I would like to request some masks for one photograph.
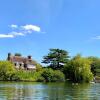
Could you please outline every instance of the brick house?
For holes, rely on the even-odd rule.
[[[36,70],[36,65],[32,59],[32,57],[30,56],[25,57],[12,55],[13,54],[9,53],[8,54],[7,60],[13,63],[14,64],[16,69],[23,69],[32,70]]]

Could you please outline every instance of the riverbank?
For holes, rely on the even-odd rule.
[[[59,69],[53,69],[49,67],[47,68],[43,68],[43,66],[40,70],[40,68],[37,70],[36,71],[32,70],[24,70],[20,69],[20,70],[15,69],[13,64],[11,62],[5,61],[0,61],[0,80],[5,81],[15,81],[18,82],[16,81],[20,82],[18,81],[25,82],[64,82],[68,79],[73,83],[79,83],[83,82],[86,83],[84,82],[88,83],[92,81],[90,80],[93,80],[93,75],[90,69],[90,65],[87,66],[88,68],[87,72],[86,70],[83,69],[82,71],[82,68],[85,68],[84,65],[86,62],[84,62],[85,59],[80,58],[80,60],[75,59],[71,61],[70,61],[68,65],[62,68],[64,69],[60,70],[62,69],[57,70]],[[82,74],[77,71],[77,73],[76,71],[77,69],[75,68],[80,68],[81,68]],[[82,64],[82,66],[78,66],[78,67],[76,65],[79,65],[78,61],[79,63],[79,60]],[[88,75],[85,74],[89,72],[88,71],[89,71],[90,74]],[[72,66],[72,64],[74,66],[74,70]],[[74,65],[75,64],[75,67]]]

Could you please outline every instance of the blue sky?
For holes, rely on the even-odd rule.
[[[7,53],[10,52],[13,54],[17,52],[17,53],[21,53],[24,56],[31,54],[35,60],[41,62],[43,56],[47,54],[48,53],[48,49],[53,48],[57,48],[64,49],[68,51],[70,56],[73,56],[80,52],[83,56],[96,56],[100,57],[100,5],[100,1],[98,0],[1,0],[0,5],[0,59],[6,59]]]

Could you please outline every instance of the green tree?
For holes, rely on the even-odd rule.
[[[23,56],[19,53],[15,53],[15,56]]]
[[[99,72],[100,74],[100,58],[91,56],[87,58],[90,60],[91,60],[92,64],[91,62],[91,70],[94,75],[94,76],[98,74]]]
[[[64,50],[60,49],[50,49],[50,51],[47,56],[44,56],[43,59],[42,63],[49,64],[49,66],[53,69],[60,69],[65,65],[63,64],[67,63],[69,56],[68,57],[68,52]]]
[[[13,64],[7,61],[0,61],[0,80],[12,80],[12,78],[15,72],[15,68],[14,68]]]
[[[78,55],[74,57],[73,57],[65,67],[64,70],[64,74],[66,75],[66,79],[67,78],[74,82],[88,82],[92,80],[93,79],[93,75],[91,71],[91,65],[90,67],[91,61],[89,59],[82,57]]]
[[[42,73],[41,75],[44,79],[46,82],[55,82],[60,81],[58,82],[65,81],[65,77],[63,73],[64,72],[62,72],[59,70],[54,70],[50,68],[45,68]]]

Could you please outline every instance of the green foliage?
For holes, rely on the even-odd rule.
[[[16,76],[15,77],[16,79],[14,80],[21,81],[33,81],[37,82],[35,81],[40,82],[51,82],[64,81],[65,79],[64,75],[61,71],[57,70],[56,71],[48,68],[44,68],[46,69],[42,69],[42,70],[37,72],[31,71],[20,70],[16,71]]]
[[[36,82],[44,82],[45,80],[43,76],[42,78],[43,68],[42,70],[34,73],[34,78]]]
[[[55,82],[60,81],[61,82],[65,81],[65,76],[61,71],[57,70],[55,70],[53,74],[53,76],[52,81]]]
[[[99,72],[100,74],[100,72],[97,71],[100,70],[100,58],[95,57],[91,56],[87,58],[90,60],[91,60],[92,64],[91,62],[91,70],[94,75],[94,76],[98,74]]]
[[[93,78],[93,74],[91,72],[91,68],[90,67],[91,61],[89,59],[85,58],[82,57],[78,55],[79,56],[76,56],[72,59],[71,59],[67,65],[66,65],[64,69],[64,74],[65,72],[66,78],[67,78],[74,82],[88,82],[92,80]]]
[[[15,70],[13,64],[9,63],[11,62],[5,61],[0,61],[0,80],[12,80],[13,74],[14,76]]]
[[[40,74],[41,76],[40,72],[37,72],[25,70],[17,70],[15,69],[13,64],[11,62],[5,61],[0,61],[0,80],[5,81],[9,81],[7,80],[12,81],[36,81],[40,80],[41,77]]]
[[[58,70],[53,70],[50,68],[45,68],[42,73],[43,74],[41,74],[43,78],[44,78],[46,82],[55,82],[60,81],[60,82],[65,80],[64,74],[60,71]]]
[[[35,72],[33,71],[21,70],[17,70],[15,74],[17,79],[18,79],[19,82],[20,80],[23,81],[35,81],[33,77]]]
[[[44,56],[43,61],[43,63],[48,64],[49,64],[49,66],[53,69],[61,69],[66,62],[68,61],[69,55],[68,57],[68,52],[64,50],[58,49],[50,49],[50,51],[47,56]]]
[[[33,60],[33,62],[36,67],[36,71],[30,70],[16,70],[11,62],[5,61],[0,61],[0,80],[19,81],[33,81],[38,82],[36,81],[43,82],[50,82],[65,81],[65,78],[71,80],[73,82],[88,82],[92,80],[93,78],[93,74],[99,76],[100,76],[100,59],[96,57],[89,57],[87,58],[81,57],[80,53],[71,59],[69,59],[68,52],[64,50],[58,49],[50,49],[50,51],[47,56],[44,56],[43,61],[43,63],[45,63],[49,65],[49,67],[47,68],[43,68],[40,64]],[[16,55],[17,56],[22,56],[18,53],[14,55]]]
[[[15,56],[23,56],[19,53],[15,53]]]

